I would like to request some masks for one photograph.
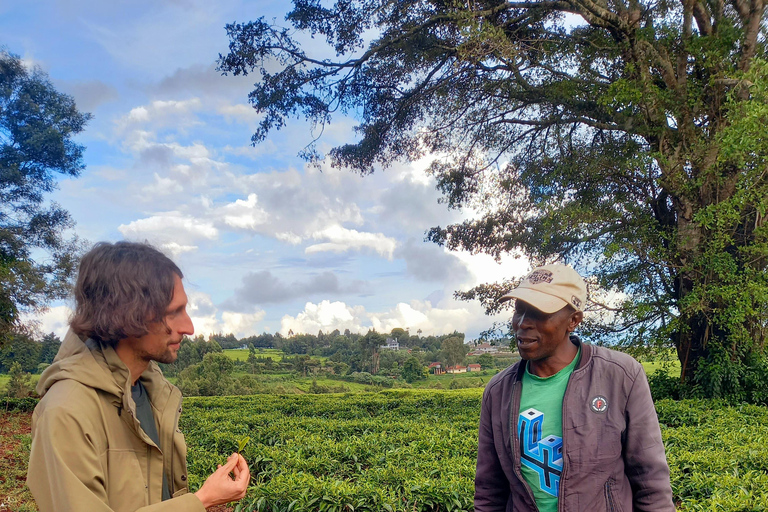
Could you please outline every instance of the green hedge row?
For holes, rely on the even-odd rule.
[[[264,395],[244,397],[198,397],[185,399],[181,426],[188,439],[190,482],[194,490],[246,437],[250,439],[243,452],[251,467],[253,482],[239,509],[276,512],[388,511],[472,511],[473,482],[481,388],[455,391],[421,390],[394,390],[377,393],[333,395]],[[673,493],[680,512],[722,511],[731,512],[768,511],[768,408],[724,401],[663,399],[655,401],[670,467]],[[31,411],[37,402],[34,398],[17,399],[1,398],[0,411]]]
[[[40,399],[33,397],[20,398],[0,397],[0,411],[7,412],[32,412]]]
[[[394,390],[371,394],[305,395],[186,399],[182,428],[187,436],[193,487],[202,483],[202,479],[235,448],[238,440],[251,437],[243,453],[251,465],[254,481],[240,509],[277,512],[336,511],[354,510],[415,512],[472,510],[473,483],[481,389],[451,391],[423,390]],[[674,495],[680,511],[768,511],[768,408],[703,400],[661,400],[656,403],[670,467]]]

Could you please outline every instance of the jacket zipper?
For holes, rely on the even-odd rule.
[[[172,429],[170,438],[171,446],[167,448],[170,449],[170,470],[171,480],[169,483],[171,497],[178,489],[175,488],[174,461],[174,455],[175,451],[174,440],[176,429],[178,429],[178,425],[182,408],[182,398],[180,397],[176,408],[175,419]],[[173,395],[173,388],[171,392]]]
[[[566,460],[566,432],[567,402],[568,392],[573,374],[573,370],[569,377],[563,397],[561,422],[562,428],[562,445],[561,449],[562,455],[562,468],[559,482],[558,497],[558,512],[565,512],[563,496],[564,496],[565,478],[567,469]]]
[[[616,512],[616,508],[614,503],[611,485],[610,479],[605,484],[605,491],[606,495],[607,503],[609,507],[609,512]]]

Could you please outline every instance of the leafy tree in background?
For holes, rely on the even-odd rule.
[[[408,346],[410,337],[408,332],[404,329],[397,327],[392,329],[389,336],[394,339],[398,341],[401,346]]]
[[[39,364],[51,364],[58,352],[61,345],[61,341],[59,337],[52,332],[45,335],[41,341]]]
[[[296,0],[283,28],[264,19],[228,25],[229,53],[219,58],[219,70],[237,75],[255,72],[260,77],[248,99],[262,117],[252,142],[259,143],[295,115],[323,128],[336,113],[357,118],[356,139],[329,151],[330,163],[368,174],[393,162],[437,154],[430,168],[450,208],[473,207],[480,217],[455,225],[430,229],[428,239],[448,247],[499,256],[520,251],[535,264],[563,260],[593,278],[590,308],[603,312],[590,327],[592,338],[630,344],[674,346],[682,366],[682,379],[712,395],[743,395],[762,360],[768,327],[768,172],[768,65],[766,61],[765,0],[692,0],[664,2],[565,0],[531,2],[410,0],[339,1],[328,8],[313,0]],[[466,299],[480,299],[490,313],[501,309],[498,298],[513,282],[486,284],[459,295]],[[323,38],[337,57],[326,58],[313,42]],[[612,304],[604,303],[598,290],[622,292]],[[312,141],[303,154],[312,161],[322,158]],[[314,45],[301,47],[308,34]]]
[[[203,335],[198,335],[191,339],[186,336],[182,338],[176,360],[172,363],[168,364],[161,364],[163,371],[166,375],[173,376],[177,375],[183,370],[188,367],[203,361],[205,355],[209,353],[220,353],[224,350],[213,337],[208,342]]]
[[[201,362],[187,367],[179,373],[177,384],[183,393],[190,396],[218,396],[232,394],[232,390],[235,385],[235,378],[232,374],[235,366],[234,361],[221,352],[210,352],[205,354]]]
[[[27,69],[18,57],[0,49],[0,346],[11,329],[19,326],[21,313],[42,309],[50,300],[66,296],[69,282],[75,271],[80,245],[77,237],[67,238],[66,231],[75,225],[69,214],[55,203],[44,203],[44,196],[56,189],[55,174],[76,177],[84,167],[82,159],[83,147],[73,141],[73,137],[83,130],[91,114],[79,113],[71,96],[57,92],[41,69]]]
[[[368,365],[371,374],[376,375],[379,370],[379,350],[381,346],[386,343],[386,336],[373,330],[369,330],[366,334],[360,341],[360,346],[364,360]]]
[[[422,380],[427,378],[427,368],[423,366],[417,358],[412,356],[410,357],[404,362],[401,373],[402,377],[409,383],[413,383],[417,380]]]
[[[29,373],[24,373],[20,364],[18,363],[13,363],[9,371],[10,379],[6,388],[6,396],[14,398],[23,398],[31,395],[33,391],[31,384],[31,377]]]
[[[492,355],[488,354],[482,354],[477,358],[477,363],[480,364],[482,369],[489,369],[495,367],[494,359]]]
[[[442,349],[443,359],[447,367],[448,366],[455,366],[461,364],[464,360],[468,351],[468,347],[464,343],[462,337],[454,336],[445,339],[442,343]]]
[[[28,372],[32,372],[36,371],[41,360],[41,354],[42,344],[36,341],[25,333],[12,333],[7,336],[7,341],[0,349],[0,373],[10,372],[10,370],[14,364],[19,364],[22,371]]]

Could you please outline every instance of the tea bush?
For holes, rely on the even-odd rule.
[[[181,426],[188,439],[190,479],[193,489],[236,448],[236,440],[249,435],[251,440],[243,452],[251,467],[253,482],[240,510],[281,512],[336,511],[472,511],[473,483],[482,388],[451,391],[423,390],[388,390],[378,393],[331,395],[263,395],[255,397],[186,398]],[[768,409],[761,406],[734,404],[723,401],[693,400],[664,400],[655,402],[670,465],[674,497],[680,511],[708,511],[739,512],[768,510]]]

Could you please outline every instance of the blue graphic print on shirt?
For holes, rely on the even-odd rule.
[[[544,418],[544,414],[533,407],[519,414],[518,429],[522,464],[538,473],[539,477],[540,489],[553,496],[558,496],[560,478],[563,465],[562,452],[563,443],[561,437],[551,435],[542,440],[542,429]]]

